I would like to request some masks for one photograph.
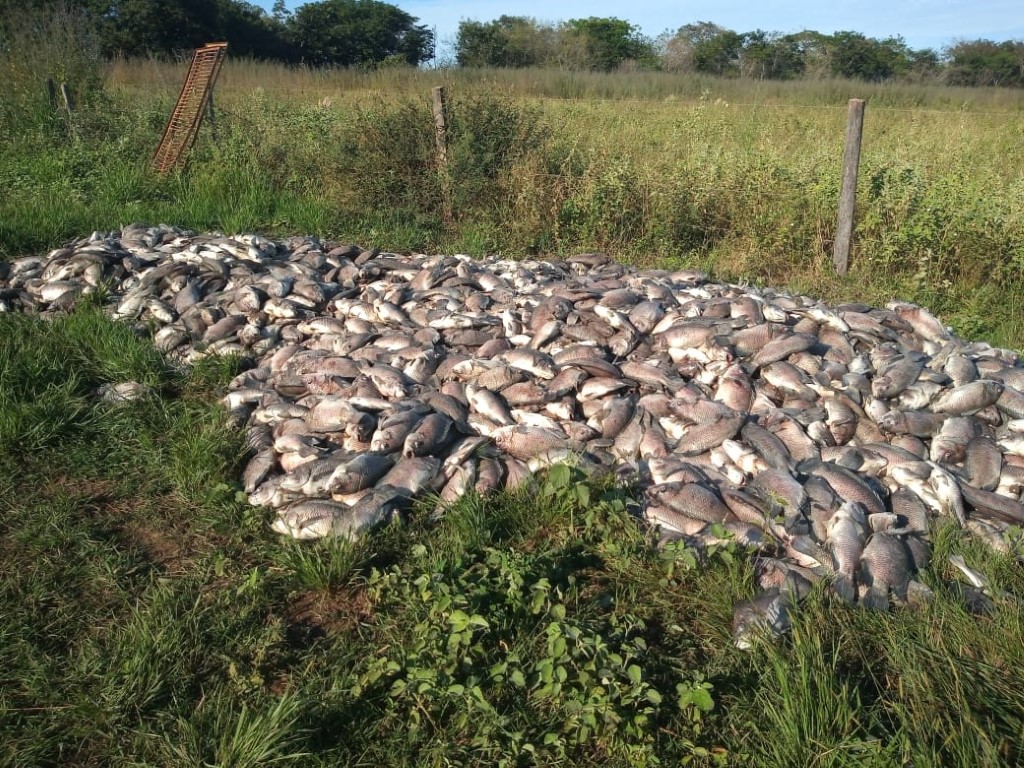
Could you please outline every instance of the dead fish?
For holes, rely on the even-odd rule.
[[[545,428],[518,426],[504,426],[494,432],[491,436],[497,446],[503,451],[518,459],[526,460],[544,454],[570,448],[568,439],[563,432]]]
[[[595,255],[559,262],[394,254],[299,237],[278,243],[254,235],[214,236],[133,224],[119,232],[98,232],[42,257],[0,265],[0,310],[58,314],[101,285],[111,314],[130,321],[177,365],[219,354],[245,355],[248,365],[223,398],[231,428],[244,428],[251,458],[241,478],[251,501],[281,510],[277,529],[288,534],[354,536],[412,506],[412,499],[440,492],[446,503],[474,488],[483,493],[530,483],[531,473],[565,460],[635,483],[649,519],[657,519],[696,548],[731,538],[778,552],[803,579],[833,577],[845,598],[860,587],[874,605],[928,592],[872,563],[892,540],[904,547],[910,574],[929,560],[931,515],[949,514],[995,548],[1005,545],[1005,530],[1024,521],[1024,401],[1024,366],[1018,354],[957,338],[925,309],[898,301],[883,309],[853,303],[834,307],[764,288],[717,284],[692,271],[638,271]],[[855,568],[851,550],[871,532]],[[331,499],[339,508],[298,507]],[[863,504],[864,522],[845,506]]]
[[[248,494],[253,493],[256,489],[267,477],[276,465],[276,455],[273,449],[269,448],[259,452],[248,461],[242,475],[244,491]]]
[[[1003,384],[993,380],[979,379],[955,388],[942,394],[931,403],[931,407],[934,412],[958,415],[974,413],[996,403],[1003,391]]]
[[[817,337],[807,333],[792,333],[780,337],[768,342],[751,357],[746,363],[747,368],[752,374],[764,366],[784,359],[795,353],[806,351],[818,343]]]
[[[902,600],[906,599],[907,591],[911,578],[909,558],[906,549],[899,538],[888,533],[874,533],[868,540],[862,555],[859,573],[863,589],[861,601],[870,610],[888,611],[890,593]]]
[[[402,451],[402,455],[406,457],[426,456],[440,451],[455,439],[457,433],[454,427],[454,422],[447,416],[437,413],[430,413],[421,420],[405,439]]]
[[[971,439],[967,445],[965,451],[964,467],[970,480],[971,485],[983,491],[994,491],[998,486],[1003,462],[1001,453],[997,444],[988,437],[978,436]]]
[[[708,523],[723,523],[731,516],[729,509],[717,495],[700,484],[694,483],[667,483],[667,484],[652,486],[647,492],[649,496],[662,506],[666,506],[686,516]]]
[[[829,521],[827,526],[828,540],[836,565],[835,591],[845,600],[851,603],[855,602],[857,594],[855,578],[868,535],[866,515],[868,510],[858,501],[848,501],[839,508]]]
[[[293,471],[288,473],[281,481],[281,488],[287,491],[296,491],[307,496],[315,496],[324,494],[328,492],[329,482],[334,472],[345,459],[341,456],[330,456],[325,458],[312,460],[304,463]]]
[[[360,454],[341,464],[334,470],[327,483],[327,490],[333,494],[351,494],[370,488],[379,480],[393,467],[395,462],[390,456],[368,452]]]
[[[434,457],[416,457],[412,458],[403,458],[383,476],[377,486],[385,485],[397,489],[408,498],[413,498],[424,490],[431,489],[438,477],[441,464],[440,460]]]
[[[741,650],[751,650],[759,637],[771,640],[781,636],[791,628],[789,613],[790,607],[788,600],[778,589],[769,589],[751,600],[738,603],[734,608],[732,632],[734,645]]]

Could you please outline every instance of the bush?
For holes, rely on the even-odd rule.
[[[351,180],[350,186],[362,208],[395,209],[440,221],[443,214],[441,177],[438,171],[433,117],[425,101],[407,99],[402,102],[359,109],[342,139],[346,146],[339,158],[337,171]],[[454,218],[459,223],[492,217],[509,207],[516,191],[514,168],[548,152],[550,132],[545,126],[537,109],[487,95],[453,99],[448,110],[448,169],[452,182]]]

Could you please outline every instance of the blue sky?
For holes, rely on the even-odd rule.
[[[826,34],[839,30],[852,30],[874,37],[902,35],[911,47],[940,49],[958,39],[1024,39],[1024,0],[846,0],[840,3],[804,0],[786,0],[772,3],[747,0],[695,0],[685,3],[662,0],[639,0],[611,2],[607,0],[574,0],[544,3],[519,0],[389,0],[435,30],[440,55],[450,48],[461,19],[489,21],[503,14],[529,16],[542,21],[553,21],[592,16],[612,16],[627,20],[652,36],[697,20],[710,21],[739,32],[760,28],[769,31],[795,32],[804,29],[813,29]],[[288,7],[293,9],[303,3],[299,0],[287,0]],[[269,9],[273,0],[263,0],[259,3]]]

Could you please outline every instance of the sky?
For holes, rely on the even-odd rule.
[[[788,33],[810,28],[825,34],[846,29],[879,38],[902,35],[910,47],[940,49],[960,39],[1024,40],[1024,0],[846,0],[840,3],[818,0],[784,0],[780,2],[756,2],[752,0],[692,0],[686,3],[668,0],[569,0],[565,2],[542,2],[519,0],[385,0],[401,8],[435,31],[439,57],[450,55],[460,20],[490,21],[502,15],[529,16],[545,23],[592,16],[615,17],[629,21],[651,37],[698,20],[712,22],[741,33],[758,29]],[[285,0],[290,10],[303,4],[302,0]],[[269,10],[273,0],[261,0],[259,4]]]

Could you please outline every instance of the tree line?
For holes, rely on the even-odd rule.
[[[788,34],[758,30],[740,33],[706,21],[691,23],[653,38],[644,36],[636,26],[615,18],[594,18],[545,23],[523,16],[504,16],[488,22],[461,21],[455,46],[457,64],[468,67],[557,67],[594,70],[647,69],[763,79],[842,77],[876,81],[895,79],[934,80],[960,85],[994,85],[1024,87],[1024,41],[993,42],[986,40],[960,41],[940,52],[930,48],[911,49],[902,37],[873,38],[854,31],[840,31],[828,35],[811,30]]]
[[[810,30],[787,34],[761,30],[740,33],[706,21],[690,23],[655,37],[645,36],[636,25],[614,17],[592,17],[545,23],[529,17],[504,15],[492,21],[463,20],[454,41],[454,64],[463,67],[537,67],[606,71],[640,69],[762,79],[841,77],[878,81],[897,79],[944,82],[949,84],[1024,87],[1024,41],[961,40],[942,50],[910,48],[900,35],[878,39],[848,30],[825,34]],[[0,0],[0,37],[42,11],[74,13],[98,30],[104,54],[126,56],[175,54],[215,40],[228,41],[231,55],[319,66],[420,65],[435,58],[434,31],[407,12],[380,0],[322,0],[305,3],[292,12],[279,0],[270,11],[244,0]]]
[[[210,42],[227,41],[230,55],[318,66],[375,66],[390,64],[419,65],[434,58],[434,33],[399,7],[376,0],[324,0],[306,3],[290,13],[282,0],[276,0],[270,12],[246,0],[0,0],[0,46],[5,34],[17,34],[26,24],[43,23],[51,15],[77,16],[99,34],[102,52],[107,56],[177,55]]]

